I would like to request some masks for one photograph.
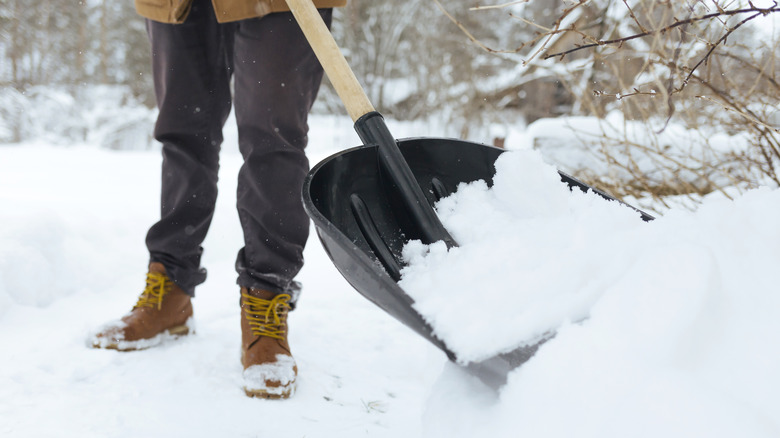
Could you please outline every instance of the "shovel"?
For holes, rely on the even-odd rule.
[[[440,222],[433,208],[434,202],[453,193],[460,183],[482,180],[492,186],[495,161],[504,150],[482,144],[443,138],[417,138],[396,140],[389,131],[382,116],[373,107],[311,0],[286,0],[288,5],[343,103],[363,144],[330,156],[315,166],[305,178],[302,193],[304,208],[314,223],[318,237],[335,266],[350,284],[363,296],[443,351],[449,359],[496,390],[505,383],[509,372],[530,359],[542,343],[552,337],[553,333],[513,350],[479,362],[463,363],[413,307],[413,301],[397,284],[404,264],[400,253],[405,243],[415,238],[427,244],[443,240],[449,248],[458,245]],[[559,171],[562,182],[585,191],[592,190],[607,199],[613,198]],[[642,219],[651,220],[652,216],[642,213]]]

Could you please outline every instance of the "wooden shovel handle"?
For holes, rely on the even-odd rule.
[[[348,113],[354,122],[364,115],[375,111],[366,94],[355,76],[322,18],[311,0],[286,0],[289,7],[330,80],[346,108]]]

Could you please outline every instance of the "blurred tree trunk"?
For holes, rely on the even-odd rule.
[[[100,83],[104,84],[108,84],[108,66],[109,62],[108,57],[108,43],[107,30],[109,17],[108,16],[108,6],[106,0],[101,0],[99,8],[100,19],[99,24],[99,73]]]
[[[79,26],[78,27],[78,36],[76,50],[76,61],[75,65],[76,71],[74,76],[72,82],[77,84],[81,84],[84,78],[84,74],[86,69],[86,55],[88,51],[88,36],[87,31],[88,27],[86,22]],[[86,2],[85,0],[79,1],[79,17],[83,17],[84,22],[88,16],[88,8]]]
[[[14,86],[18,86],[19,82],[19,57],[21,53],[21,48],[19,47],[20,37],[19,33],[20,21],[15,17],[18,17],[19,4],[21,0],[11,0],[12,4],[9,18],[11,25],[9,39],[8,39],[11,47],[9,51],[11,60],[11,76],[12,74],[11,82]]]

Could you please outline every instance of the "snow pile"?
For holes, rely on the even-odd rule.
[[[403,273],[402,285],[416,301],[416,306],[450,347],[465,360],[476,360],[514,348],[558,327],[557,333],[530,361],[510,374],[508,383],[497,397],[453,369],[443,374],[432,395],[425,423],[429,432],[459,436],[631,437],[683,436],[722,437],[745,436],[777,436],[780,431],[780,353],[775,346],[780,327],[776,269],[780,262],[780,232],[774,219],[780,212],[780,191],[765,189],[750,192],[736,201],[709,199],[697,213],[673,212],[650,223],[642,222],[634,211],[591,195],[568,191],[536,152],[508,152],[498,160],[495,185],[491,190],[481,183],[465,185],[437,206],[444,223],[461,246],[447,252],[441,245],[410,244],[406,250],[411,264]]]
[[[429,316],[437,332],[464,362],[481,360],[500,352],[520,346],[518,342],[533,341],[566,321],[582,319],[607,285],[619,278],[630,261],[630,241],[625,234],[644,225],[637,212],[613,202],[605,202],[596,194],[569,190],[553,168],[543,163],[539,154],[533,150],[504,153],[496,163],[497,172],[492,190],[482,181],[461,186],[456,194],[441,201],[436,207],[442,221],[461,246],[447,252],[443,241],[428,247],[417,241],[406,246],[404,255],[409,263],[400,285],[416,300],[418,312]],[[610,248],[615,251],[593,257],[598,248]],[[609,274],[594,278],[591,271],[602,270]]]
[[[157,215],[159,167],[156,162],[143,167],[153,157],[135,152],[119,154],[88,147],[56,148],[29,145],[25,147],[3,147],[0,162],[0,298],[0,317],[8,307],[2,302],[45,307],[66,296],[87,290],[116,277],[115,265],[123,265],[132,249],[144,235],[137,225],[151,222]]]

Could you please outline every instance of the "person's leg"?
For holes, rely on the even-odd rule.
[[[296,284],[293,280],[303,264],[303,250],[308,236],[309,221],[301,203],[301,188],[309,166],[304,150],[307,143],[307,118],[321,82],[323,71],[291,13],[276,13],[258,19],[241,21],[235,33],[235,105],[239,134],[239,145],[244,161],[238,178],[237,205],[246,244],[237,257],[238,283],[241,287],[241,302],[242,357],[244,388],[246,395],[269,398],[287,398],[294,392],[297,368],[287,341],[287,316],[295,301]],[[322,15],[329,24],[332,10],[323,10]]]
[[[274,13],[261,18],[241,21],[235,35],[235,105],[240,147],[245,162],[238,175],[237,206],[244,234],[245,246],[237,257],[238,284],[242,287],[295,294],[296,284],[293,280],[303,265],[303,251],[309,232],[309,221],[301,202],[302,183],[310,167],[304,151],[308,138],[307,118],[321,83],[323,70],[291,13]],[[322,10],[321,14],[329,25],[333,10]]]
[[[212,219],[216,201],[219,152],[222,141],[222,129],[231,107],[230,85],[233,25],[217,24],[210,0],[195,0],[187,20],[182,24],[170,25],[147,20],[147,28],[152,48],[154,81],[159,113],[154,133],[156,139],[162,143],[163,164],[162,169],[161,219],[150,228],[146,240],[151,262],[158,262],[164,265],[169,277],[189,295],[193,295],[195,286],[203,282],[206,276],[205,270],[200,266],[201,248]]]
[[[229,82],[232,51],[232,26],[216,24],[210,0],[195,0],[190,15],[184,24],[174,25],[146,21],[152,48],[155,89],[160,110],[154,136],[163,143],[162,196],[162,218],[148,232],[147,243],[151,257],[145,288],[133,309],[119,320],[107,324],[90,338],[92,347],[127,351],[149,348],[169,339],[192,333],[192,310],[191,298],[195,286],[204,280],[205,272],[200,269],[200,247],[212,217],[215,203],[219,148],[222,140],[221,130],[230,108]]]

